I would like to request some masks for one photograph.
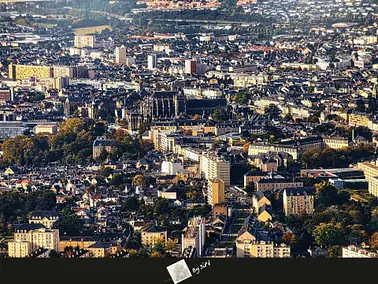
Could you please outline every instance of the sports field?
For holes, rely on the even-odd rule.
[[[99,33],[103,30],[107,28],[110,30],[112,30],[111,26],[107,25],[100,25],[102,26],[98,26],[90,27],[80,28],[74,29],[75,36],[76,35],[85,35],[92,34],[97,32]]]

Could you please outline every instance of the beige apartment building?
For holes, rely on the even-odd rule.
[[[43,133],[48,134],[56,134],[58,132],[58,128],[56,124],[41,124],[36,126],[35,126],[34,130],[35,134],[39,134]]]
[[[365,178],[368,182],[368,189],[369,193],[377,197],[378,197],[378,166],[374,164],[367,162],[357,163],[357,168],[363,171],[364,173]]]
[[[290,258],[291,254],[291,249],[289,245],[283,244],[275,244],[274,242],[260,241],[246,239],[242,240],[237,239],[236,244],[237,258]]]
[[[314,213],[315,188],[311,187],[304,187],[300,188],[286,188],[283,193],[283,206],[284,212],[286,216],[291,215],[298,215],[302,213],[305,213],[310,215]]]
[[[39,224],[25,224],[17,229],[14,234],[14,240],[8,243],[9,249],[9,257],[25,257],[30,253],[40,248],[44,248],[53,250],[58,251],[59,245],[59,229],[46,229],[43,225]]]
[[[215,155],[215,154],[208,153],[206,154],[201,155],[200,160],[200,170],[202,177],[208,180],[219,179],[223,181],[226,188],[230,186],[230,162]]]
[[[256,156],[260,154],[264,154],[270,152],[283,152],[288,154],[292,156],[295,161],[299,158],[300,152],[298,148],[299,147],[274,144],[260,143],[253,143],[249,145],[248,152],[248,156]]]
[[[75,36],[74,43],[75,47],[79,48],[90,47],[92,48],[95,47],[95,43],[96,41],[94,36],[84,35],[80,36]]]
[[[378,253],[375,251],[371,251],[364,249],[364,248],[353,245],[350,245],[346,247],[342,247],[342,258],[378,258]]]
[[[244,175],[244,187],[245,187],[252,183],[256,183],[260,180],[264,178],[266,175],[266,173],[260,172],[256,172],[252,171],[247,173]]]
[[[289,188],[298,188],[303,187],[303,181],[294,180],[289,178],[263,178],[265,179],[260,179],[256,184],[256,190],[261,191],[269,191],[282,189]]]
[[[349,146],[349,139],[345,137],[323,137],[324,145],[326,147],[328,147],[334,149],[341,149]]]
[[[53,227],[54,223],[58,221],[59,218],[57,213],[52,211],[33,211],[29,219],[29,224],[40,224],[49,229],[50,229]]]
[[[32,251],[32,247],[30,242],[24,241],[14,241],[12,242],[8,242],[8,253],[9,257],[16,258],[23,258],[29,255]]]

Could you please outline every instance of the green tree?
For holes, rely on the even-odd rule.
[[[328,249],[328,257],[331,258],[336,258],[341,257],[342,250],[342,246],[338,245],[333,245],[335,246],[330,246]]]
[[[215,110],[211,115],[212,119],[214,119],[216,121],[221,121],[228,120],[230,118],[229,114],[225,109],[219,108]]]
[[[56,196],[54,192],[50,191],[43,191],[40,195],[37,200],[37,209],[44,210],[51,210],[55,207],[56,203]]]
[[[135,197],[133,196],[128,198],[127,198],[125,202],[123,203],[122,207],[122,211],[135,211],[139,208],[140,204],[139,200]]]
[[[68,209],[64,209],[59,215],[60,215],[58,220],[56,224],[59,229],[60,235],[66,235],[70,236],[81,235],[81,234],[83,230],[83,224],[81,220],[75,213]]]
[[[254,196],[253,195],[256,191],[255,185],[252,181],[252,183],[250,183],[246,186],[244,190],[247,192],[247,196],[250,197]]]
[[[270,104],[270,105],[265,107],[264,112],[265,114],[270,116],[270,117],[274,119],[278,119],[279,118],[281,114],[281,110],[274,104]]]
[[[340,223],[332,224],[334,223],[322,223],[315,227],[315,228],[313,232],[313,235],[317,244],[322,247],[327,247],[335,245],[340,245],[344,243],[342,224]]]
[[[164,198],[159,198],[154,201],[153,211],[154,209],[154,214],[155,216],[159,216],[165,214],[165,213],[169,213],[169,209],[168,200]]]

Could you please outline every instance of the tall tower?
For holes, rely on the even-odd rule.
[[[115,52],[115,60],[117,64],[126,64],[127,62],[126,54],[126,50],[125,46],[122,45],[121,47],[116,47]]]
[[[207,193],[207,198],[208,204],[212,205],[213,208],[215,204],[223,203],[225,200],[225,185],[223,181],[219,179],[215,179],[210,181],[209,182]]]
[[[149,56],[148,54],[147,61],[147,68],[150,70],[152,70],[156,68],[157,64],[157,55],[155,54],[150,54]]]

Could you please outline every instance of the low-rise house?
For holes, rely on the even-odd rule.
[[[146,246],[152,246],[156,244],[157,242],[161,241],[165,243],[167,240],[167,230],[157,225],[153,225],[146,227],[141,230],[141,240],[143,245]]]

